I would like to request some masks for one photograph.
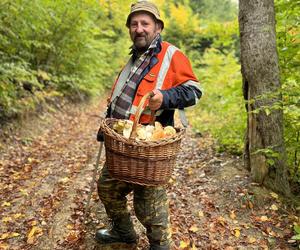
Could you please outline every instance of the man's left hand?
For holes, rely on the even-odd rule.
[[[155,94],[150,98],[149,102],[149,106],[150,110],[154,111],[158,110],[161,106],[163,101],[163,95],[160,91],[156,89],[157,90],[153,90],[153,94]]]

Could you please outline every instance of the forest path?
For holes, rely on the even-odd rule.
[[[86,221],[84,221],[84,211],[99,145],[95,139],[98,128],[100,112],[104,105],[100,103],[80,106],[67,106],[55,112],[48,112],[38,118],[27,120],[22,129],[14,130],[7,129],[1,132],[0,151],[0,249],[34,249],[38,250],[83,249],[130,249],[130,247],[119,245],[109,247],[97,246],[93,238],[95,230],[108,224],[103,205],[99,202],[95,187],[90,204],[91,211]],[[285,205],[276,194],[251,183],[248,172],[242,167],[241,158],[218,153],[214,149],[213,140],[208,136],[198,136],[189,131],[182,144],[182,151],[178,157],[178,162],[172,176],[168,190],[170,204],[173,239],[175,244],[173,249],[297,249],[294,241],[289,240],[293,234],[292,223],[300,220],[292,210]],[[141,236],[137,249],[147,249],[148,245],[143,228],[136,219],[132,210],[136,229]],[[99,164],[103,165],[104,153]],[[128,201],[132,206],[132,195]]]

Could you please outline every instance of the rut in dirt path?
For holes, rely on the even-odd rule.
[[[28,129],[32,130],[32,136],[11,135],[9,146],[1,152],[0,163],[0,181],[1,185],[0,196],[2,203],[0,208],[1,220],[1,229],[2,240],[0,249],[7,247],[11,249],[33,249],[35,245],[44,242],[35,249],[53,249],[67,237],[64,223],[70,223],[69,228],[72,224],[71,216],[83,200],[78,200],[79,204],[74,200],[79,192],[84,195],[89,189],[88,185],[92,175],[93,165],[91,161],[97,150],[96,134],[99,122],[96,114],[99,114],[99,105],[88,106],[85,113],[82,108],[67,109],[42,117],[47,121],[36,119],[36,123],[32,123]],[[38,128],[39,122],[43,123],[42,128]],[[47,247],[42,245],[47,242]],[[40,131],[34,133],[35,129]]]
[[[105,247],[96,244],[93,238],[96,229],[109,225],[103,206],[99,201],[95,188],[91,201],[91,211],[85,224],[84,211],[99,143],[95,140],[99,122],[100,105],[91,105],[83,108],[73,107],[44,117],[42,121],[30,123],[32,134],[9,135],[7,139],[7,147],[1,151],[0,162],[0,212],[1,216],[0,239],[0,249],[31,249],[42,250],[85,249],[89,250],[98,249],[128,249],[123,245]],[[277,195],[252,183],[248,173],[243,167],[240,157],[218,153],[214,150],[215,142],[207,135],[200,137],[188,130],[172,176],[168,188],[168,195],[170,203],[172,237],[174,242],[173,250],[182,249],[188,250],[201,249],[296,249],[295,242],[290,241],[293,231],[291,225],[299,219],[292,209],[287,208]],[[137,220],[132,209],[132,195],[128,195],[129,205],[140,240],[137,249],[145,250],[149,247],[145,234],[145,230]],[[255,189],[260,189],[264,198],[258,199],[255,194]],[[100,165],[104,162],[103,156]]]

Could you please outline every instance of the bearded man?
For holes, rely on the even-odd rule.
[[[146,108],[140,118],[140,123],[149,124],[151,117],[151,113],[155,112],[156,118],[163,126],[174,125],[174,112],[176,108],[182,111],[185,107],[195,105],[202,94],[196,77],[193,72],[188,58],[175,46],[162,40],[161,33],[164,28],[164,23],[160,16],[158,8],[152,3],[148,1],[139,1],[132,5],[126,24],[133,44],[131,48],[131,56],[127,64],[120,73],[112,89],[108,107],[107,117],[132,120],[138,105],[144,95],[150,91],[154,94],[149,100],[148,111]],[[146,233],[149,241],[151,250],[170,250],[172,245],[169,215],[169,208],[166,190],[166,186],[144,186],[114,179],[104,165],[98,183],[98,192],[100,199],[104,205],[108,216],[112,222],[112,228],[97,230],[95,237],[98,242],[102,244],[120,243],[135,244],[138,238],[133,225],[127,206],[126,196],[132,191],[134,196],[134,208],[136,216],[146,229]]]

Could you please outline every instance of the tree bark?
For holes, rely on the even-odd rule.
[[[267,186],[275,191],[288,195],[290,192],[286,162],[286,154],[283,136],[283,112],[281,106],[281,96],[280,91],[281,87],[276,44],[275,19],[274,0],[239,0],[239,19],[241,50],[241,60],[243,80],[243,89],[244,97],[247,102],[246,107],[248,113],[247,126],[245,141],[244,162],[246,167],[251,170],[251,175],[254,181]]]

